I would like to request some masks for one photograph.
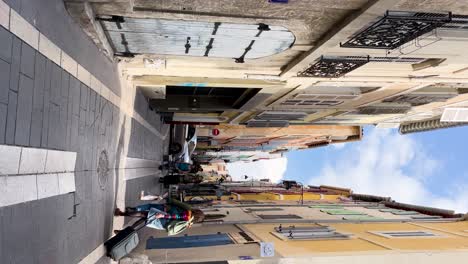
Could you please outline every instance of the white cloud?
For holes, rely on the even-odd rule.
[[[334,143],[330,145],[332,146],[332,147],[336,149],[342,149],[348,144],[346,143]]]
[[[281,158],[266,160],[262,160],[254,162],[247,163],[241,162],[236,162],[227,164],[227,168],[234,181],[244,180],[244,175],[249,176],[248,180],[251,180],[252,178],[257,179],[269,178],[273,182],[278,182],[282,179],[287,167],[287,158],[283,157]]]
[[[468,212],[468,194],[461,192],[453,191],[445,198],[430,192],[427,183],[442,167],[442,163],[435,159],[425,150],[423,145],[408,136],[402,136],[391,130],[372,129],[367,132],[363,141],[341,150],[336,148],[335,160],[330,163],[326,163],[316,175],[311,175],[310,184],[318,185],[323,184],[348,187],[358,193],[373,194],[383,196],[389,196],[398,201],[408,203],[424,205],[456,210],[458,212]],[[463,184],[458,186],[462,188]]]

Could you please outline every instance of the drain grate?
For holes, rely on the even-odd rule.
[[[109,163],[108,156],[106,150],[103,150],[100,154],[98,162],[97,170],[98,182],[101,189],[104,190],[106,186],[108,181],[109,169]]]

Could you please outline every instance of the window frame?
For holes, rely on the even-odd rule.
[[[310,234],[310,237],[302,236],[295,237],[291,237],[291,234],[295,234],[292,231],[297,227],[294,226],[290,226],[288,227],[284,227],[282,231],[279,230],[280,227],[275,227],[273,232],[269,232],[275,237],[284,241],[312,241],[335,240],[348,240],[352,238],[352,234],[344,233],[339,232],[335,229],[328,226],[302,226],[296,228],[299,230],[296,234]],[[315,237],[311,234],[316,233]],[[330,232],[330,235],[325,234]]]
[[[390,239],[409,239],[428,238],[441,238],[448,237],[439,233],[427,230],[384,230],[382,231],[368,231],[368,233],[383,237]],[[412,235],[406,236],[394,236],[387,233],[418,233],[416,232],[421,232],[426,233],[431,235],[420,235],[410,236]]]
[[[255,214],[257,217],[263,220],[282,220],[299,219],[305,219],[301,216],[296,214]]]

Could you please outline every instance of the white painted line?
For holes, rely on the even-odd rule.
[[[58,47],[45,36],[44,35],[40,33],[39,38],[39,52],[55,63],[60,66],[61,64],[61,54],[62,52],[59,47]]]
[[[35,49],[38,50],[39,38],[39,32],[35,27],[30,24],[24,19],[15,11],[12,8],[10,11],[10,31],[17,36],[27,43]]]
[[[59,195],[59,188],[58,175],[54,173],[55,174],[43,174],[37,175],[37,189],[38,197],[36,198],[40,199],[49,197]]]
[[[0,207],[12,205],[36,200],[68,193],[76,191],[75,184],[75,173],[54,173],[52,174],[33,174],[9,176],[0,176]]]
[[[47,150],[47,156],[45,168],[45,172],[70,172],[75,170],[76,157],[76,153],[74,152],[69,152],[53,150]]]
[[[18,174],[19,165],[20,161],[21,153],[21,147],[12,146],[4,145],[0,145],[0,175],[5,174]]]
[[[101,81],[97,79],[98,85],[98,91],[101,96],[104,97],[103,94],[103,90],[105,86]]]
[[[158,168],[160,164],[161,163],[153,160],[151,160],[143,159],[127,157],[125,163],[125,168]]]
[[[37,180],[37,179],[36,175],[27,175],[23,176],[12,176],[8,178],[11,179],[18,177],[22,177],[24,182],[23,189],[23,201],[30,201],[38,199]]]
[[[0,0],[0,25],[1,25],[7,29],[9,29],[10,12],[10,8],[7,4]]]
[[[135,111],[133,111],[132,116],[135,120],[148,129],[154,134],[162,139],[165,139],[166,136],[164,134],[164,136],[152,126],[142,117],[141,116],[140,114]]]
[[[106,87],[108,86],[102,85],[101,88],[101,96],[107,100],[110,101],[110,89],[108,88]]]
[[[94,264],[98,262],[100,258],[106,254],[106,250],[104,246],[104,244],[101,244],[88,255],[79,262],[77,263],[80,264]],[[110,260],[112,264],[117,263],[116,261]]]
[[[77,74],[77,78],[83,83],[89,87],[91,86],[91,76],[92,76],[84,67],[79,64],[78,63]]]
[[[37,199],[36,176],[34,175],[27,175],[23,176],[0,176],[0,190],[2,191],[0,197],[0,206],[8,206],[14,204],[20,203]]]
[[[120,107],[120,97],[115,94],[115,93],[111,91],[110,94],[110,100],[115,106]]]
[[[90,86],[91,90],[92,89],[100,95],[101,86],[102,86],[101,82],[93,75],[91,75]]]
[[[1,176],[0,185],[0,190],[2,191],[2,195],[0,195],[0,206],[7,206],[13,204],[19,203],[23,200],[22,197],[22,189],[23,183],[18,181],[20,178],[11,180],[9,179],[13,177]]]
[[[75,152],[66,152],[65,154],[64,161],[65,171],[70,172],[75,171],[75,167],[76,163],[77,153]]]
[[[59,192],[59,194],[64,194],[72,192],[75,192],[76,188],[75,187],[75,175],[72,171],[71,173],[62,173],[58,174]]]
[[[35,148],[27,148],[5,145],[0,145],[0,207],[20,203],[26,202],[66,193],[75,192],[75,175],[73,171],[75,170],[76,156],[76,152],[69,152]]]
[[[19,174],[30,174],[45,173],[45,166],[47,153],[47,149],[27,148],[22,148],[20,163],[19,168]]]
[[[78,64],[74,59],[64,52],[62,52],[61,57],[61,67],[75,77],[77,77],[78,68]]]
[[[156,176],[160,174],[160,171],[156,168],[138,168],[134,169],[126,169],[124,170],[125,180],[131,180],[143,177],[151,176],[152,175]]]

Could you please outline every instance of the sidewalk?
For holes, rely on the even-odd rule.
[[[146,101],[139,91],[127,92],[133,88],[120,81],[116,64],[104,57],[92,42],[68,16],[62,2],[58,0],[35,1],[24,0],[20,1],[6,1],[11,9],[0,0],[0,80],[4,85],[0,85],[0,143],[4,152],[0,153],[0,164],[9,164],[15,158],[13,154],[14,146],[22,146],[19,157],[24,163],[18,162],[12,173],[0,175],[0,189],[7,190],[9,196],[31,193],[28,197],[8,197],[0,202],[0,258],[2,263],[77,263],[82,260],[89,261],[88,255],[97,248],[112,234],[114,205],[124,206],[128,203],[136,203],[141,190],[159,192],[157,167],[167,146],[168,127],[160,122],[159,116],[149,110]],[[47,168],[46,164],[61,163],[60,155],[54,161],[52,154],[56,150],[77,154],[72,169],[40,170],[21,173],[24,169],[33,166]],[[66,187],[72,188],[72,192],[63,193],[53,186],[61,183],[61,174],[73,175],[74,181]],[[26,154],[32,151],[44,154],[44,160],[34,156],[25,162]],[[20,181],[21,185],[11,185],[13,181]]]

